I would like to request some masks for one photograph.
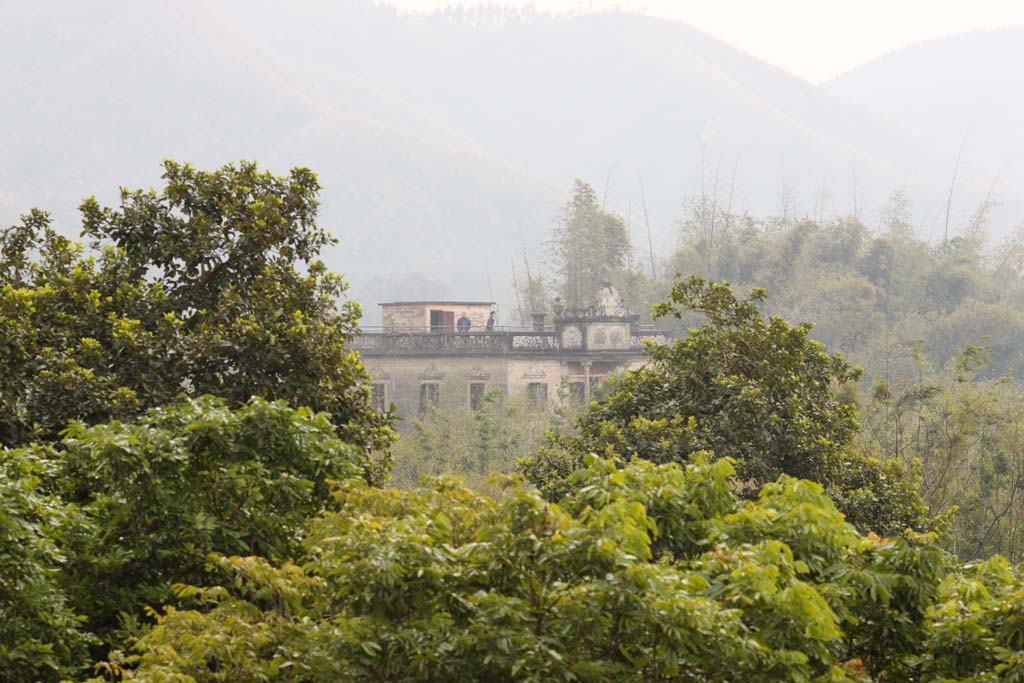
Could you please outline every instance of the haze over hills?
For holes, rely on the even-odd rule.
[[[377,302],[388,298],[489,297],[488,273],[497,299],[510,302],[510,259],[521,254],[521,235],[539,261],[544,237],[576,176],[588,180],[639,231],[642,198],[654,224],[656,248],[674,245],[673,225],[703,168],[707,191],[733,192],[733,209],[762,215],[780,212],[780,195],[792,194],[792,213],[826,215],[853,211],[853,175],[861,217],[871,225],[891,190],[905,185],[922,208],[942,205],[954,151],[932,142],[933,130],[890,123],[887,108],[869,114],[860,101],[880,110],[868,95],[853,96],[835,84],[819,89],[679,23],[626,14],[554,17],[494,10],[409,17],[370,3],[299,0],[287,4],[238,0],[135,3],[105,0],[93,3],[18,3],[0,27],[0,88],[11,96],[1,100],[0,225],[33,205],[51,209],[69,234],[78,230],[74,207],[89,193],[113,202],[117,186],[155,185],[162,157],[174,157],[205,168],[248,157],[280,173],[297,164],[316,169],[324,185],[322,222],[342,240],[328,264],[344,273],[373,321]],[[983,162],[963,170],[964,196],[983,197],[991,176]],[[1021,217],[1019,195],[1005,194],[1003,210]],[[860,87],[872,91],[867,75]]]
[[[870,109],[908,129],[913,129],[949,151],[964,146],[963,158],[993,179],[999,175],[997,189],[1002,195],[1019,196],[1024,193],[1024,83],[1024,73],[1018,66],[1024,63],[1024,26],[997,30],[972,32],[916,44],[883,56],[832,80],[824,86],[829,92]]]

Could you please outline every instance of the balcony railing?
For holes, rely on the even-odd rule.
[[[446,355],[548,353],[562,351],[561,340],[554,329],[536,330],[526,328],[500,328],[494,331],[473,331],[462,333],[449,331],[431,332],[420,329],[414,331],[391,328],[364,328],[361,335],[351,341],[351,347],[361,353],[373,355],[431,354]],[[642,329],[631,336],[629,349],[599,349],[601,353],[631,351],[643,351],[646,339],[658,343],[669,343],[672,338],[672,333]],[[568,352],[586,352],[581,348],[564,349]]]

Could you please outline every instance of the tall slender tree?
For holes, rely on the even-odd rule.
[[[597,194],[589,184],[576,180],[569,200],[562,210],[550,244],[553,264],[559,280],[559,293],[568,308],[581,308],[593,304],[595,295],[603,283],[613,280],[627,265],[632,247],[625,222],[619,215],[602,210]]]

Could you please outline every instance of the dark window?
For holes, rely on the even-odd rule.
[[[430,328],[432,332],[453,332],[455,329],[455,316],[454,312],[441,310],[432,309],[430,312]]]
[[[547,383],[541,382],[532,382],[527,385],[527,396],[529,404],[536,410],[543,410],[547,404],[548,387]]]
[[[377,381],[370,384],[371,392],[371,403],[374,410],[378,412],[383,412],[387,409],[386,390],[385,383]]]
[[[586,383],[584,382],[576,381],[571,383],[570,388],[570,400],[572,401],[573,405],[580,406],[584,405],[586,401]]]
[[[485,382],[471,382],[469,385],[469,403],[471,410],[476,411],[481,410],[483,406],[486,387]]]
[[[424,414],[438,404],[439,396],[439,384],[435,382],[426,382],[420,384],[420,391],[419,410],[420,414]]]

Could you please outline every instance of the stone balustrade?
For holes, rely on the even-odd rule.
[[[619,353],[635,354],[644,350],[646,339],[660,344],[671,342],[673,335],[669,332],[652,332],[640,331],[630,336],[629,347],[620,349],[600,348],[588,349],[584,341],[563,347],[562,335],[556,330],[505,331],[484,331],[463,333],[453,332],[398,332],[394,331],[372,332],[365,331],[350,342],[350,347],[365,355],[491,355],[542,353]]]

